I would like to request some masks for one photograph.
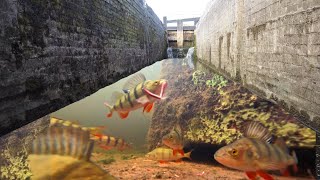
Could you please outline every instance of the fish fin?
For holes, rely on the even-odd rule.
[[[123,89],[123,92],[127,94],[130,93],[130,90],[126,89]]]
[[[96,137],[98,137],[101,141],[101,139],[103,136],[103,134],[98,133],[96,134],[91,134]]]
[[[118,112],[119,115],[121,119],[124,119],[128,117],[129,113],[129,111],[125,112]]]
[[[141,73],[136,73],[127,80],[123,87],[123,89],[129,90],[133,89],[139,84],[145,81],[146,81],[146,80],[145,76]]]
[[[178,149],[174,149],[173,152],[173,156],[176,156],[177,152],[178,154]]]
[[[247,176],[250,180],[255,180],[255,179],[257,175],[257,173],[253,171],[248,171],[246,172],[245,172]]]
[[[257,174],[265,180],[274,180],[274,178],[272,176],[265,172],[261,170],[255,172],[257,173]]]
[[[183,149],[179,149],[178,152],[183,156],[184,156],[184,152]],[[190,157],[189,156],[189,158],[190,158]]]
[[[178,159],[174,161],[177,163],[181,163],[182,161],[182,159]]]
[[[114,91],[111,96],[111,102],[114,103],[124,95],[126,94],[123,93],[118,91]]]
[[[107,114],[107,118],[108,118],[112,117],[113,111],[112,109],[114,108],[106,102],[104,102],[104,105],[109,109],[109,113]]]
[[[174,149],[173,152],[174,157],[177,153],[179,153],[183,156],[184,156],[184,152],[183,149]]]
[[[179,136],[179,140],[181,140],[182,144],[184,140],[182,135],[182,131],[180,125],[177,123],[173,129],[174,132],[175,130],[175,133]]]
[[[143,96],[139,98],[136,100],[136,101],[141,104],[145,104],[150,102],[150,101],[147,96]]]
[[[147,103],[144,107],[143,112],[145,112],[145,111],[149,113],[152,109],[154,105],[154,103]]]
[[[269,130],[260,123],[255,121],[253,121],[245,123],[244,128],[244,136],[250,138],[256,138],[270,143],[272,139],[272,135]]]
[[[184,157],[189,159],[192,160],[191,157],[191,153],[193,152],[193,148],[190,152],[186,153],[184,153],[183,157],[184,155]]]
[[[274,144],[281,148],[283,151],[289,154],[289,151],[287,146],[283,138],[279,137],[280,138],[277,138]]]

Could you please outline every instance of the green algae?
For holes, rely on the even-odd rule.
[[[239,138],[242,134],[240,130],[244,122],[249,121],[257,121],[261,123],[266,127],[274,134],[278,137],[282,137],[285,139],[288,146],[297,147],[312,147],[316,144],[315,132],[310,129],[298,124],[297,120],[290,116],[288,112],[278,106],[260,98],[238,84],[225,80],[221,75],[213,74],[209,80],[210,74],[198,70],[192,73],[192,81],[195,86],[205,86],[213,90],[218,99],[216,103],[205,112],[202,112],[191,120],[188,125],[188,130],[185,135],[187,139],[197,142],[202,142],[214,144],[227,144]]]

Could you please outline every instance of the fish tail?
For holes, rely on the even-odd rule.
[[[184,158],[185,157],[189,159],[192,160],[191,157],[190,157],[193,150],[192,150],[189,152],[184,154]]]
[[[109,114],[107,114],[108,119],[109,118],[112,117],[113,109],[113,107],[106,102],[104,104],[109,110]]]

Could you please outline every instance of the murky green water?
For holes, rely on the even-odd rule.
[[[111,103],[111,96],[114,91],[121,91],[124,84],[132,75],[100,90],[94,94],[57,111],[49,116],[70,121],[77,121],[78,126],[87,127],[107,126],[101,133],[118,138],[123,138],[126,142],[131,143],[131,148],[125,151],[111,150],[95,147],[93,161],[98,163],[101,167],[113,172],[107,168],[116,162],[112,161],[134,159],[138,157],[143,159],[138,161],[143,162],[145,153],[161,146],[161,139],[172,130],[175,125],[180,125],[185,141],[185,151],[193,149],[191,156],[194,163],[207,163],[208,169],[218,167],[229,170],[224,166],[216,162],[213,157],[216,150],[241,138],[242,135],[237,127],[248,121],[257,121],[268,127],[275,135],[283,137],[288,147],[297,153],[299,171],[292,175],[296,177],[311,179],[315,172],[314,162],[315,154],[314,148],[315,142],[315,133],[302,125],[286,112],[277,106],[256,96],[249,91],[213,72],[200,63],[196,63],[193,69],[186,59],[168,59],[156,63],[141,70],[140,73],[144,74],[147,80],[168,79],[167,98],[158,102],[150,113],[143,113],[141,108],[131,112],[126,119],[120,119],[116,112],[111,118],[106,117],[108,110],[103,103],[107,101]],[[15,138],[10,139],[10,135],[3,137],[8,139],[1,141],[7,143],[4,149],[9,149],[13,151],[2,151],[2,164],[3,169],[11,163],[15,163],[14,167],[8,168],[15,169],[17,173],[21,173],[20,169],[28,169],[28,165],[19,162],[25,160],[28,147],[41,129],[34,128],[50,123],[46,121],[27,128],[20,128],[19,132],[13,132]],[[245,174],[235,170],[230,170],[240,175],[224,176],[227,180],[235,177],[246,178]],[[203,178],[213,179],[217,177],[214,170]],[[137,179],[142,178],[135,174],[133,169],[130,178]],[[15,148],[13,142],[18,142],[23,146]],[[146,174],[146,179],[152,179],[156,176]],[[24,157],[20,160],[7,160],[20,157]],[[90,166],[86,164],[78,164],[79,167]],[[185,175],[175,175],[177,180]],[[73,169],[63,172],[72,174]],[[39,158],[37,162],[41,167],[42,163]],[[48,147],[46,154],[51,154]],[[162,170],[157,165],[155,169]],[[49,147],[50,143],[43,142]],[[199,174],[194,176],[201,179]],[[61,160],[58,164],[68,160]],[[124,160],[123,164],[130,163]],[[274,173],[279,176],[279,171]],[[121,169],[121,165],[115,167]],[[112,174],[118,178],[118,174]],[[124,176],[125,180],[130,176]],[[31,174],[22,173],[28,176]],[[52,163],[50,167],[54,169]],[[36,174],[40,172],[30,172]]]

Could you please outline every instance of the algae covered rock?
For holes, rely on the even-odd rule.
[[[177,60],[163,62],[163,68],[161,78],[168,80],[169,87],[167,91],[168,99],[157,102],[148,134],[149,149],[153,148],[160,142],[162,137],[166,134],[177,124],[181,126],[186,140],[196,143],[207,143],[215,145],[224,145],[230,143],[242,136],[241,128],[243,124],[248,121],[259,121],[271,131],[275,136],[284,138],[288,146],[293,147],[303,147],[307,148],[314,147],[316,141],[315,136],[315,132],[299,123],[295,118],[279,106],[259,97],[237,83],[226,79],[222,76],[212,72],[196,70],[192,71],[186,66],[181,66],[181,61]]]

